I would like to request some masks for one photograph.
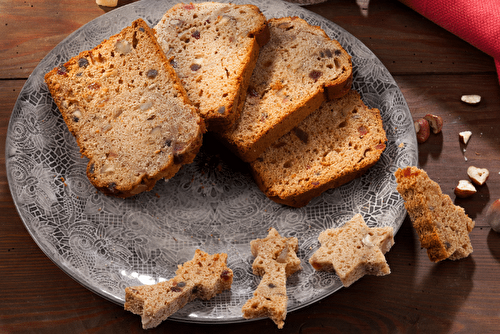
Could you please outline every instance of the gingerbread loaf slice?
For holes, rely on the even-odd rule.
[[[204,125],[195,108],[190,104],[185,91],[155,38],[153,30],[142,20],[138,19],[129,26],[91,50],[83,52],[45,75],[45,81],[70,131],[75,137],[82,154],[88,158],[87,175],[93,185],[105,193],[120,197],[126,197],[150,190],[159,179],[172,177],[183,164],[192,162],[202,143]]]
[[[450,197],[442,192],[441,188],[435,181],[431,180],[425,171],[414,166],[396,170],[397,189],[405,201],[405,206],[413,225],[419,236],[421,247],[426,248],[430,261],[437,262],[446,259],[457,260],[468,256],[473,250],[469,236],[475,224],[473,220],[467,216],[463,208],[454,205]]]
[[[229,129],[220,135],[222,142],[244,161],[251,162],[261,155],[268,146],[295,127],[326,100],[341,97],[349,91],[352,83],[352,65],[350,56],[337,41],[331,40],[321,28],[309,25],[306,21],[296,17],[269,19],[270,40],[261,50],[257,64],[251,78],[244,108],[235,128]]]
[[[156,326],[183,307],[190,301],[197,299],[208,300],[220,293],[231,288],[233,277],[232,270],[226,266],[227,258],[227,254],[223,253],[210,255],[198,249],[196,249],[193,259],[179,266],[175,277],[169,280],[152,285],[148,285],[129,287],[125,289],[126,295],[124,308],[132,313],[140,315],[142,323],[144,329],[152,328]]]
[[[265,17],[255,5],[236,5],[228,3],[205,2],[203,3],[179,3],[171,8],[154,28],[157,34],[158,40],[186,89],[190,99],[199,109],[202,117],[206,120],[207,126],[211,131],[220,131],[233,126],[235,121],[240,116],[242,105],[239,101],[245,101],[248,83],[258,57],[260,48],[269,40],[269,34]]]
[[[305,205],[312,199],[328,189],[340,186],[360,176],[378,161],[385,148],[386,137],[379,110],[370,108],[365,105],[356,91],[351,91],[342,98],[325,103],[290,132],[271,145],[259,158],[250,164],[253,176],[262,191],[273,201],[295,207],[300,207]]]
[[[382,276],[390,273],[390,269],[387,263],[384,255],[394,245],[393,231],[393,227],[369,228],[360,214],[356,214],[353,218],[340,228],[328,229],[320,233],[318,238],[322,246],[312,255],[309,261],[314,268],[319,271],[326,271],[335,272],[339,277],[344,286],[347,287],[365,275],[371,275]]]

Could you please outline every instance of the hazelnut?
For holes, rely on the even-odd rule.
[[[367,234],[362,240],[362,242],[365,246],[370,248],[374,246],[373,240],[371,236],[369,235],[371,234]]]
[[[474,105],[478,104],[481,100],[481,96],[479,95],[464,95],[461,97],[461,101],[465,102],[465,103]]]
[[[477,192],[474,186],[470,181],[466,180],[460,180],[457,186],[454,191],[455,195],[460,198],[466,198],[471,196]]]
[[[459,133],[459,137],[462,143],[466,145],[468,142],[472,134],[472,132],[470,131],[463,131]]]
[[[430,134],[430,128],[429,123],[426,119],[422,118],[414,122],[415,129],[418,143],[424,143],[429,138]]]
[[[111,7],[115,7],[117,6],[118,0],[96,0],[96,4],[100,6]]]
[[[427,120],[433,133],[437,135],[440,131],[441,132],[443,125],[443,119],[439,116],[431,114],[428,114],[423,118]]]
[[[489,176],[489,172],[487,169],[483,168],[479,168],[472,166],[471,166],[467,169],[467,173],[472,182],[476,185],[482,186],[487,180]]]
[[[124,55],[128,53],[132,50],[132,45],[126,40],[117,40],[115,44],[115,50],[119,53]]]
[[[491,227],[495,232],[500,232],[500,199],[497,199],[491,204],[486,213],[486,220]]]

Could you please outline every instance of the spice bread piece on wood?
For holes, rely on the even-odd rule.
[[[252,255],[256,257],[252,266],[254,274],[263,277],[252,298],[246,302],[242,309],[243,317],[247,319],[263,317],[268,317],[275,322],[279,329],[283,328],[284,322],[287,312],[287,307],[286,280],[290,275],[301,269],[300,260],[296,254],[298,247],[298,238],[291,238],[281,237],[275,228],[271,228],[266,238],[251,241],[251,247]]]
[[[328,189],[338,187],[362,175],[379,160],[386,146],[386,135],[379,110],[370,108],[365,105],[356,91],[352,90],[342,98],[323,103],[320,108],[310,115],[290,132],[282,137],[274,143],[256,160],[250,164],[253,177],[261,190],[273,201],[295,207],[300,207],[305,205],[312,199]]]
[[[446,259],[457,260],[468,256],[473,250],[469,236],[476,223],[466,214],[463,208],[454,205],[450,197],[442,192],[441,188],[435,181],[431,180],[425,171],[414,166],[398,169],[395,174],[397,182],[397,189],[405,201],[404,205],[409,215],[413,225],[418,234],[422,248],[426,248],[430,261],[437,262]]]
[[[129,26],[91,50],[83,52],[46,74],[45,79],[50,92],[66,123],[69,130],[75,137],[82,154],[88,158],[87,175],[93,185],[106,194],[121,197],[127,197],[152,189],[157,180],[172,177],[183,164],[192,162],[202,143],[204,125],[195,108],[190,104],[184,89],[157,42],[152,29],[142,20],[138,19]]]
[[[158,40],[186,89],[190,99],[199,109],[201,115],[205,120],[210,131],[218,131],[231,128],[241,112],[242,103],[245,99],[248,83],[258,57],[260,48],[269,41],[269,33],[265,17],[255,5],[236,5],[228,3],[205,2],[203,3],[179,3],[166,12],[155,28]]]
[[[331,40],[321,28],[309,25],[306,21],[296,17],[269,19],[270,40],[261,50],[257,64],[251,78],[245,103],[241,116],[235,127],[220,134],[221,141],[244,161],[251,162],[258,158],[264,150],[279,138],[290,131],[327,99],[337,98],[347,94],[352,84],[352,65],[350,56],[337,41]]]
[[[142,323],[144,330],[158,326],[161,322],[196,298],[204,300],[208,300],[225,290],[230,290],[233,279],[233,271],[226,266],[227,254],[222,253],[218,254],[210,255],[198,249],[196,251],[193,259],[179,266],[176,272],[176,276],[168,281],[162,282],[152,285],[148,285],[129,287],[125,288],[126,296],[125,309],[141,316]]]
[[[373,275],[382,276],[390,273],[390,269],[386,261],[384,254],[391,248],[394,243],[392,227],[373,228],[369,228],[360,214],[357,214],[342,227],[334,229],[328,229],[320,233],[319,238],[321,246],[312,256],[309,261],[314,268],[319,271],[326,271],[335,272],[339,277],[344,286],[347,287],[365,275]]]

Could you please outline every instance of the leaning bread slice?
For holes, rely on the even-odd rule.
[[[201,145],[204,126],[195,108],[191,105],[183,88],[154,36],[154,32],[143,20],[138,19],[129,26],[91,50],[83,52],[46,74],[45,79],[49,89],[71,133],[75,136],[82,154],[89,158],[87,175],[93,185],[105,193],[121,197],[127,197],[151,189],[158,179],[172,177],[183,164],[192,162]]]
[[[240,114],[242,106],[238,101],[245,99],[248,83],[258,57],[260,47],[268,41],[269,35],[265,17],[255,5],[237,5],[226,3],[205,2],[187,4],[179,3],[166,12],[155,28],[158,40],[186,89],[190,99],[199,109],[210,130],[221,130],[232,126]]]
[[[469,236],[475,224],[473,220],[465,214],[464,209],[454,204],[449,196],[443,193],[440,187],[435,181],[431,180],[425,171],[413,166],[397,170],[395,174],[397,182],[397,190],[404,199],[406,208],[413,225],[418,234],[422,248],[426,248],[430,261],[437,262],[446,259],[456,260],[467,257],[473,250]]]
[[[323,103],[320,108],[309,116],[290,132],[271,145],[259,158],[250,164],[253,176],[262,191],[271,199],[279,203],[295,207],[300,207],[305,205],[314,197],[331,188],[337,187],[359,177],[378,161],[385,147],[386,138],[379,109],[369,109],[362,101],[357,91],[351,91],[342,98]]]
[[[269,20],[270,40],[261,50],[257,64],[250,81],[249,89],[242,114],[234,129],[229,129],[221,135],[221,139],[234,153],[247,163],[255,160],[269,145],[296,126],[306,117],[315,110],[328,98],[337,98],[347,93],[352,84],[352,67],[351,58],[338,42],[329,38],[323,30],[316,26],[312,26],[300,18],[291,17]]]

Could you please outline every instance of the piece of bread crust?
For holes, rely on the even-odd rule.
[[[350,56],[337,41],[331,40],[321,28],[310,25],[302,19],[295,17],[272,19],[268,21],[271,39],[261,50],[257,64],[251,78],[245,103],[241,116],[234,128],[218,134],[222,142],[232,151],[244,161],[251,162],[258,158],[264,150],[279,138],[290,131],[311,113],[317,109],[325,100],[341,97],[349,91],[352,84],[352,65]]]
[[[248,84],[261,48],[269,39],[267,20],[255,5],[236,5],[228,3],[205,2],[203,3],[179,3],[166,12],[158,24],[154,27],[158,40],[186,89],[190,99],[199,109],[201,115],[205,120],[210,131],[222,131],[233,127],[235,122],[239,118],[243,105],[238,102],[245,100]]]
[[[349,286],[360,278],[367,274],[381,276],[389,274],[390,270],[384,255],[394,245],[393,231],[393,227],[369,228],[360,214],[356,214],[353,218],[341,227],[334,229],[328,229],[320,233],[318,238],[322,246],[311,256],[309,262],[316,270],[336,272],[345,288]]]
[[[397,190],[405,200],[404,204],[414,227],[418,234],[422,248],[426,248],[430,260],[436,263],[445,259],[457,260],[468,256],[473,250],[469,236],[475,224],[473,220],[466,215],[464,209],[454,204],[449,196],[443,193],[440,187],[435,181],[431,180],[425,171],[414,166],[399,169],[395,172],[397,183]]]
[[[189,302],[197,298],[204,300],[208,300],[225,290],[230,290],[233,279],[233,271],[226,266],[227,258],[227,254],[223,253],[211,255],[197,249],[193,259],[179,266],[175,277],[169,280],[152,285],[148,285],[129,287],[125,289],[126,295],[124,309],[141,316],[142,323],[144,330],[158,326],[164,320],[183,307]]]
[[[183,164],[192,162],[202,144],[204,125],[195,108],[190,104],[184,89],[154,36],[154,32],[142,19],[138,19],[129,26],[91,50],[83,52],[46,74],[44,80],[70,131],[75,137],[82,154],[88,158],[87,175],[93,185],[106,194],[121,197],[128,197],[152,189],[157,180],[172,177]]]
[[[256,257],[252,266],[254,274],[263,277],[256,290],[253,297],[246,302],[242,308],[243,317],[247,319],[263,317],[268,317],[275,322],[279,329],[283,328],[287,312],[287,303],[288,299],[286,291],[286,279],[292,274],[301,269],[301,262],[296,253],[298,249],[298,239],[294,237],[291,238],[281,237],[275,228],[270,228],[267,238],[253,240],[250,242],[252,255]]]
[[[290,132],[271,145],[259,158],[250,164],[252,174],[260,189],[271,199],[276,202],[294,207],[301,207],[305,205],[312,199],[328,189],[340,186],[362,175],[379,160],[386,146],[386,137],[379,109],[370,109],[365,105],[356,91],[351,91],[342,98],[323,103],[319,109],[310,115],[301,123]]]

